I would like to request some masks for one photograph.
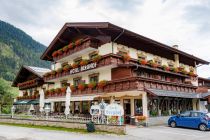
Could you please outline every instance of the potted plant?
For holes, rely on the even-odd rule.
[[[80,61],[80,66],[83,66],[88,64],[88,60],[86,59],[84,59]]]
[[[193,77],[194,77],[198,76],[193,72],[191,70],[188,74]]]
[[[155,68],[159,67],[157,66],[159,65],[152,60],[149,60],[148,63],[151,67]]]
[[[166,71],[170,71],[170,68],[168,66],[164,65],[163,64],[162,69]]]
[[[185,70],[185,67],[184,66],[180,66],[179,65],[178,70],[181,71]]]
[[[52,95],[55,93],[55,88],[54,90],[53,88],[49,90],[49,94]]]
[[[98,83],[98,87],[101,89],[107,85],[107,81],[105,80],[103,80]]]
[[[78,39],[75,43],[76,46],[78,46],[82,44],[83,40],[84,39]]]
[[[146,65],[147,63],[148,62],[144,59],[140,59],[139,62],[141,65]]]
[[[92,59],[93,62],[99,62],[101,58],[101,55],[97,54],[98,55],[95,55]]]
[[[184,69],[181,71],[180,71],[182,74],[187,75],[189,73]]]
[[[79,64],[78,66],[78,63],[75,62],[72,64],[72,68],[78,68]]]
[[[71,85],[70,88],[72,92],[76,91],[76,86],[75,85]]]
[[[145,126],[146,126],[146,121],[145,123],[146,119],[146,116],[135,116],[135,118],[137,121],[136,125],[138,126],[142,126],[140,125]]]
[[[91,82],[88,84],[88,88],[92,89],[96,87],[96,82]]]
[[[58,52],[56,51],[55,50],[52,54],[52,56],[53,58],[58,56]]]
[[[68,64],[63,67],[63,71],[67,72],[68,71],[70,70],[70,65]]]
[[[62,87],[61,89],[61,93],[66,93],[66,91],[67,87]]]
[[[179,69],[174,67],[170,69],[172,70],[170,71],[177,73],[179,72]]]
[[[86,86],[85,82],[81,82],[80,84],[79,82],[78,89],[82,91],[83,90],[87,87]]]
[[[58,52],[58,55],[62,55],[63,54],[63,50],[61,49],[60,49],[56,52]]]
[[[67,52],[69,48],[67,47],[69,46],[65,46],[62,48],[63,52]]]
[[[60,94],[61,92],[61,88],[56,88],[55,91],[55,93]]]
[[[127,53],[122,55],[124,61],[126,62],[130,61],[131,58],[129,54]]]

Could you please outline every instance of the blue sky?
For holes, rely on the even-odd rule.
[[[175,44],[179,45],[179,49],[204,59],[210,61],[210,0],[182,0],[184,1],[176,0],[15,0],[11,1],[5,0],[0,0],[0,19],[8,22],[20,28],[30,35],[38,41],[48,46],[54,37],[64,24],[66,22],[97,21],[108,21],[133,31],[137,33],[156,40],[171,46]],[[210,77],[210,66],[203,66],[198,68],[199,76],[206,77]]]

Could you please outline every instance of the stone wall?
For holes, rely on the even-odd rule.
[[[86,124],[84,123],[75,123],[63,121],[44,120],[40,120],[26,119],[18,119],[4,118],[0,118],[0,122],[4,123],[19,124],[37,125],[42,126],[53,126],[58,127],[71,128],[82,129],[86,129]],[[125,129],[126,131],[124,124],[123,126],[107,125],[102,125],[96,124],[95,126],[96,130],[109,132],[119,134],[125,134]]]
[[[162,125],[167,125],[168,120],[170,116],[162,116],[160,117],[149,117],[148,120],[147,124],[148,122],[148,126]]]

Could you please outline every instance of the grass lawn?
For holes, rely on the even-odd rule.
[[[89,134],[86,129],[82,129],[66,128],[62,127],[50,126],[45,126],[35,125],[23,124],[7,123],[0,122],[0,125],[4,125],[13,126],[21,127],[34,128],[46,130],[53,130],[58,131],[73,132],[87,134]],[[114,134],[114,133],[103,131],[95,131],[94,134]]]

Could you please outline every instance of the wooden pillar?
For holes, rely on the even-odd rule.
[[[143,116],[149,117],[148,116],[148,106],[147,97],[147,93],[146,92],[142,94],[142,102],[143,112]]]
[[[80,111],[79,109],[80,114],[81,114],[83,110],[82,109],[82,101],[80,101]]]
[[[130,104],[131,113],[131,116],[134,116],[135,115],[134,106],[134,98],[131,98],[130,101],[131,106]]]

